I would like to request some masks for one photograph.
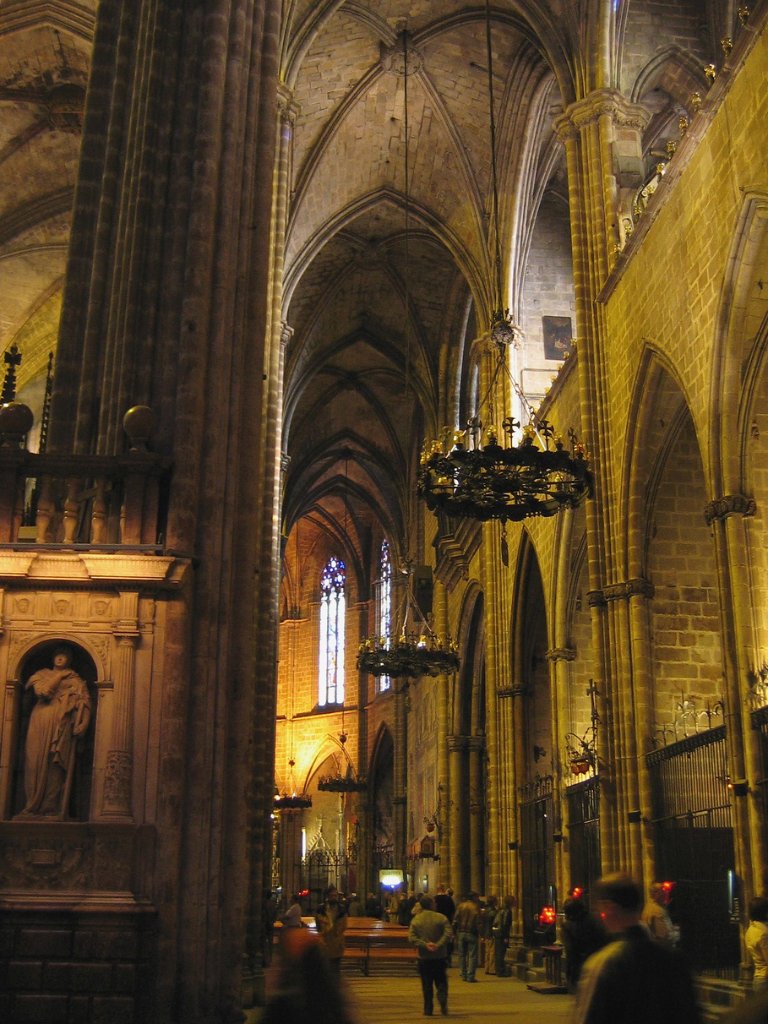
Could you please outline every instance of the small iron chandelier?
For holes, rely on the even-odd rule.
[[[407,561],[404,573],[407,577],[402,614],[402,627],[397,635],[385,635],[366,638],[360,644],[357,661],[357,668],[377,677],[386,676],[394,679],[403,678],[409,679],[453,673],[458,670],[460,663],[457,643],[448,635],[439,635],[432,630],[431,626],[421,614],[413,595],[411,566]],[[413,612],[421,617],[418,630],[410,621]]]
[[[273,805],[275,810],[286,810],[305,809],[312,806],[312,797],[305,793],[298,794],[296,791],[294,773],[295,760],[292,758],[288,761],[290,771],[289,776],[292,793],[284,791],[281,795],[276,787]]]
[[[345,746],[349,737],[344,730],[342,724],[342,731],[339,735],[339,743],[347,763],[346,771],[342,775],[341,766],[335,775],[321,778],[318,783],[318,790],[326,792],[346,793],[363,792],[367,789],[367,783],[364,776],[356,774],[350,758]]]
[[[496,131],[494,105],[490,5],[487,0],[485,10],[492,187],[492,220],[495,250],[494,303],[488,332],[497,357],[488,394],[489,417],[485,426],[479,416],[468,419],[465,431],[445,427],[439,439],[425,441],[418,474],[418,493],[432,512],[479,520],[521,521],[534,516],[550,517],[566,507],[576,507],[593,494],[593,479],[588,464],[588,454],[570,429],[567,443],[547,420],[536,417],[519,385],[509,371],[507,353],[518,332],[508,308],[504,308],[499,216]],[[500,416],[493,400],[500,379],[505,390],[507,377],[530,418],[518,444],[513,442],[522,424],[502,411]]]

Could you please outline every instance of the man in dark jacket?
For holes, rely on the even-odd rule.
[[[598,882],[594,891],[596,908],[610,937],[608,944],[588,958],[584,965],[579,985],[573,1024],[677,1024],[700,1024],[701,1018],[695,995],[692,975],[682,955],[655,942],[640,921],[643,905],[642,889],[630,878],[623,875],[610,875]]]
[[[413,916],[409,930],[409,941],[416,946],[418,954],[418,967],[422,985],[424,1014],[433,1015],[433,985],[436,990],[441,1013],[447,1015],[448,986],[446,968],[448,945],[452,935],[451,925],[445,915],[435,912],[433,901],[429,896],[424,895],[420,897],[421,911]]]
[[[460,974],[463,981],[474,982],[478,979],[475,978],[477,963],[480,918],[479,895],[475,892],[470,892],[457,908],[453,924],[456,935]]]

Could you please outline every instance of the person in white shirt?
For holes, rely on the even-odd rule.
[[[750,922],[745,935],[745,945],[754,965],[753,988],[768,988],[768,897],[756,897],[751,900],[749,906],[749,914]]]

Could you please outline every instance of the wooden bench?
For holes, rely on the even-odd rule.
[[[364,975],[369,976],[373,963],[399,963],[407,961],[416,963],[416,950],[408,941],[408,930],[401,926],[385,924],[377,921],[372,925],[358,927],[350,922],[345,933],[346,946],[344,959],[358,963]]]

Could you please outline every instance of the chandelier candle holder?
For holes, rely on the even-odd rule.
[[[593,494],[593,480],[584,446],[579,443],[573,430],[569,431],[567,445],[546,419],[525,427],[519,444],[513,444],[513,435],[521,424],[506,416],[501,423],[503,445],[499,443],[499,431],[491,424],[486,429],[478,418],[471,419],[464,431],[444,430],[441,439],[425,443],[418,478],[419,494],[431,511],[485,522],[494,519],[514,522],[537,516],[550,517],[566,507],[575,508]]]
[[[413,587],[413,567],[410,559],[406,558],[402,572],[407,579],[403,594],[403,601],[397,621],[402,624],[397,630],[385,635],[369,637],[362,641],[358,649],[357,668],[376,677],[386,676],[395,679],[414,679],[424,676],[437,676],[456,672],[460,665],[458,645],[449,635],[438,635],[421,612],[414,596]]]
[[[342,731],[339,736],[339,743],[347,763],[346,773],[342,776],[340,765],[336,775],[321,778],[318,783],[318,790],[325,792],[346,793],[363,792],[367,790],[367,783],[365,778],[356,774],[352,763],[346,748],[348,737],[342,726]]]
[[[292,792],[290,794],[285,790],[281,795],[277,787],[275,791],[274,804],[274,810],[293,810],[306,809],[312,806],[312,797],[305,793],[300,794],[296,793],[294,774],[293,770],[295,765],[295,761],[292,757],[288,762],[290,770],[289,774]]]
[[[375,676],[388,676],[392,678],[418,678],[426,675],[434,677],[443,674],[449,674],[458,670],[460,662],[457,644],[449,637],[439,637],[428,629],[424,633],[404,632],[396,637],[367,638],[360,645],[357,662],[358,669]]]

